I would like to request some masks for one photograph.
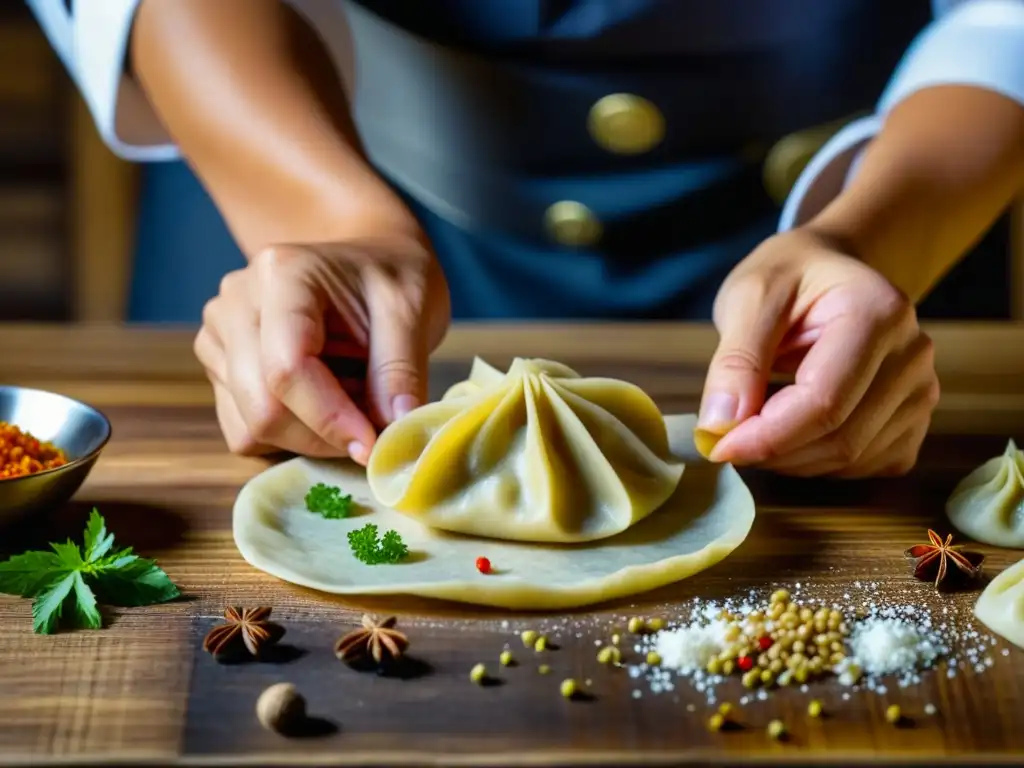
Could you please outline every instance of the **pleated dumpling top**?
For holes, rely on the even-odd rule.
[[[367,469],[368,484],[379,502],[437,529],[499,539],[554,543],[586,542],[613,536],[653,513],[675,492],[685,465],[671,454],[664,418],[652,399],[636,385],[608,378],[584,378],[566,366],[546,360],[516,358],[505,375],[477,358],[468,379],[452,387],[440,401],[419,408],[383,430],[372,452]]]

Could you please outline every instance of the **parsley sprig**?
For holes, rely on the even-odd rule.
[[[395,530],[389,530],[379,537],[378,528],[375,524],[369,523],[361,528],[348,533],[348,541],[353,554],[360,561],[369,565],[398,563],[409,555],[408,549],[401,537]]]
[[[341,519],[350,516],[353,503],[352,495],[343,493],[340,488],[320,482],[312,486],[305,496],[305,501],[307,508],[310,512],[316,513],[327,519]]]
[[[51,551],[28,551],[0,563],[0,592],[32,599],[33,631],[38,634],[52,634],[62,625],[97,630],[103,625],[98,603],[116,606],[140,606],[166,602],[179,596],[179,589],[154,561],[134,554],[131,547],[114,550],[114,536],[107,528],[103,518],[94,507],[85,528],[82,548],[71,541],[50,544]]]

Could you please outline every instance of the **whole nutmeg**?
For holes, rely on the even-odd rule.
[[[264,728],[279,733],[286,734],[292,731],[306,719],[306,700],[291,683],[279,683],[269,687],[259,696],[256,706],[256,713],[259,721]]]

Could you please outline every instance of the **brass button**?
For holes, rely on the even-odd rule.
[[[764,187],[776,204],[783,205],[799,177],[812,159],[835,134],[859,115],[854,115],[793,133],[780,139],[767,153],[762,170]]]
[[[591,210],[581,203],[574,201],[559,201],[548,207],[545,216],[545,226],[552,238],[564,246],[581,247],[592,245],[600,239],[602,232],[602,225]]]
[[[617,154],[640,154],[651,150],[663,140],[665,133],[665,121],[663,115],[653,103],[639,96],[621,93],[604,96],[592,106],[588,119],[588,129],[592,137],[602,148]]]

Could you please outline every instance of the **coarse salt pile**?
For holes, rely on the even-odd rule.
[[[670,631],[664,631],[657,634],[654,640],[654,650],[661,659],[661,664],[682,674],[689,674],[706,668],[711,660],[721,654],[726,644],[726,625],[724,621],[716,620],[708,624],[696,623]]]
[[[925,631],[901,618],[876,618],[868,619],[856,625],[848,641],[852,652],[852,658],[865,674],[872,675],[905,674],[914,670],[931,666],[939,656],[944,647],[936,633]]]

